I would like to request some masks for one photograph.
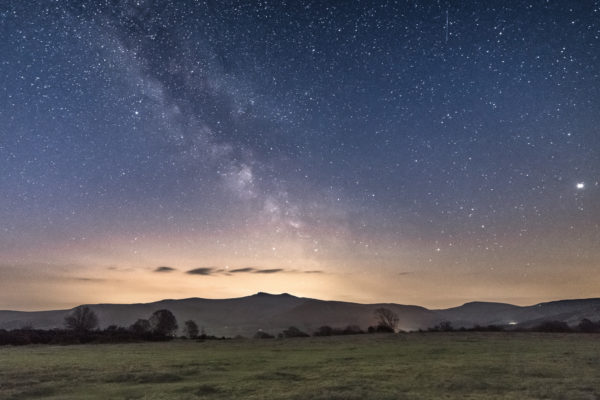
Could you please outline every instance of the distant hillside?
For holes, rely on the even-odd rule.
[[[571,325],[575,325],[585,318],[595,321],[600,320],[600,298],[587,299],[565,300],[542,303],[524,307],[501,303],[495,303],[477,302],[467,303],[459,307],[442,310],[435,310],[436,314],[441,318],[452,322],[455,327],[479,325],[506,325],[514,322],[518,327],[529,328],[544,321],[556,320],[565,322]]]
[[[140,318],[148,318],[154,311],[167,308],[174,313],[181,326],[185,320],[193,319],[208,333],[220,336],[252,336],[258,329],[275,334],[292,325],[311,333],[322,325],[337,327],[357,325],[364,329],[376,323],[373,311],[380,307],[390,308],[400,316],[400,329],[407,330],[427,329],[443,321],[450,321],[455,328],[494,324],[501,325],[515,324],[520,327],[530,327],[546,320],[559,320],[575,326],[583,317],[595,321],[600,320],[600,299],[565,300],[545,303],[524,307],[501,303],[471,302],[455,308],[432,310],[417,306],[393,304],[363,304],[296,297],[288,294],[273,295],[261,292],[251,296],[229,299],[211,299],[193,298],[177,300],[165,300],[143,304],[101,304],[89,305],[98,315],[102,328],[112,325],[128,326]],[[28,326],[43,329],[62,327],[64,318],[71,310],[32,312],[0,311],[0,329],[13,329]]]

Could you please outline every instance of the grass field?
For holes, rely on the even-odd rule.
[[[274,340],[241,340],[200,342],[182,341],[155,343],[58,346],[0,347],[0,399],[40,398],[67,399],[411,399],[600,399],[600,336],[579,334],[491,333],[414,333],[401,335],[382,335]]]

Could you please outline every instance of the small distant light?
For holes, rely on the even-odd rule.
[[[517,325],[517,322],[515,321],[511,321],[507,324],[512,325]]]
[[[576,188],[579,190],[585,189],[585,183],[583,182],[579,182],[576,184]]]

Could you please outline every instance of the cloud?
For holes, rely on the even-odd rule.
[[[263,269],[254,267],[243,267],[245,268],[240,268],[234,269],[227,271],[230,273],[243,273],[266,274],[278,273],[282,272],[284,273],[295,272],[291,270],[287,270],[280,268]]]
[[[186,272],[187,274],[204,275],[219,275],[221,274],[229,276],[236,274],[250,273],[253,274],[263,274],[286,273],[295,273],[318,274],[325,273],[320,270],[315,270],[301,271],[292,269],[292,270],[281,268],[270,268],[246,267],[230,269],[227,269],[215,267],[205,267],[203,268],[198,268],[190,270]]]
[[[152,272],[163,273],[164,273],[176,271],[176,269],[168,266],[159,266]]]
[[[214,274],[214,273],[220,271],[213,268],[196,268],[186,272],[187,274],[198,275],[202,275],[206,276]]]
[[[259,269],[254,271],[254,273],[266,274],[270,274],[275,273],[284,272],[284,269],[279,268],[276,268],[272,269]]]
[[[106,279],[100,278],[78,277],[69,277],[68,279],[77,281],[86,282],[103,282],[107,281]]]
[[[134,271],[138,268],[130,267],[122,267],[114,266],[110,266],[106,269],[113,271],[128,272]]]
[[[227,272],[234,273],[243,273],[256,272],[257,270],[256,268],[250,267],[247,267],[243,268],[239,268],[230,270]]]

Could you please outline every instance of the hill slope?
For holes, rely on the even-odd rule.
[[[155,310],[168,309],[172,311],[182,327],[184,321],[192,319],[209,334],[229,336],[252,336],[258,329],[275,334],[292,325],[311,333],[323,324],[338,327],[357,325],[364,329],[376,323],[374,315],[375,308],[386,307],[397,313],[400,318],[399,327],[404,330],[426,329],[442,321],[450,321],[454,327],[497,324],[502,325],[516,323],[522,327],[529,327],[546,320],[559,320],[574,325],[584,318],[600,321],[600,299],[567,300],[550,302],[524,307],[501,303],[473,302],[449,309],[431,310],[417,306],[393,304],[363,304],[296,297],[288,294],[275,295],[264,293],[258,293],[251,296],[229,299],[212,299],[192,298],[177,300],[164,300],[151,303],[129,304],[102,304],[88,305],[97,313],[102,328],[112,325],[128,326],[140,318],[148,318]],[[72,310],[37,311],[36,312],[0,311],[0,329],[13,329],[28,326],[43,329],[62,327],[64,319]]]

